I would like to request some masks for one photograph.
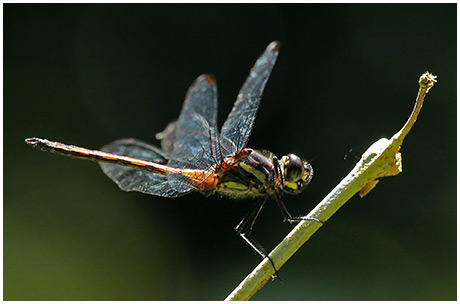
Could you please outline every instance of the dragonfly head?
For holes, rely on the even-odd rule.
[[[313,174],[313,170],[312,166],[308,162],[301,159],[297,156],[293,154],[289,154],[281,158],[280,165],[282,172],[284,176],[284,182],[283,189],[286,193],[295,195],[300,193],[310,182],[312,178]]]

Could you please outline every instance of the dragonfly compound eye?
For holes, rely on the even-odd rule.
[[[285,182],[284,183],[284,191],[289,194],[297,194],[301,192],[304,188],[310,181],[312,177],[313,171],[312,167],[308,162],[304,161],[297,156],[293,154],[288,155],[283,157],[282,162],[283,169]]]
[[[302,178],[304,172],[303,163],[301,159],[295,155],[291,154],[287,156],[286,161],[284,166],[285,174],[285,179],[290,182],[296,182],[300,179]]]

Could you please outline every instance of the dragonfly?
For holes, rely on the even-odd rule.
[[[276,276],[278,275],[275,265],[265,249],[252,235],[253,226],[268,198],[273,199],[277,204],[285,221],[292,223],[304,220],[320,221],[316,219],[291,215],[281,199],[283,193],[295,195],[301,193],[310,182],[313,175],[313,169],[310,163],[293,154],[289,154],[278,159],[272,152],[265,150],[257,150],[246,147],[251,134],[264,89],[279,54],[279,43],[275,41],[270,43],[251,69],[249,75],[241,88],[231,111],[219,132],[217,125],[217,90],[215,78],[207,74],[200,75],[188,89],[179,118],[168,125],[164,131],[157,134],[156,138],[161,140],[161,149],[142,141],[130,138],[117,140],[103,147],[99,151],[39,138],[28,138],[24,141],[31,146],[52,153],[99,162],[103,172],[124,191],[135,191],[163,197],[174,198],[196,191],[208,196],[213,194],[238,199],[250,198],[257,200],[234,230],[259,254],[270,261]]]

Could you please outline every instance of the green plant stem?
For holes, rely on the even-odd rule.
[[[426,94],[436,81],[436,77],[427,72],[420,77],[419,83],[420,87],[413,112],[403,128],[390,139],[382,138],[369,147],[352,170],[305,218],[315,218],[325,222],[356,193],[363,197],[376,186],[380,177],[396,175],[402,171],[401,155],[399,151],[402,142],[414,124],[422,106]],[[314,221],[305,220],[298,223],[295,227],[269,255],[273,261],[277,269],[280,269],[299,248],[320,228],[322,224]],[[273,269],[267,257],[247,276],[225,300],[248,300],[261,288],[268,282],[274,273]]]

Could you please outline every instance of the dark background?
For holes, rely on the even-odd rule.
[[[266,88],[249,147],[270,149],[279,156],[293,152],[312,161],[316,173],[309,188],[300,195],[283,197],[292,214],[307,214],[353,167],[357,156],[380,137],[391,137],[408,119],[417,93],[419,76],[427,69],[438,76],[438,83],[429,93],[418,120],[402,147],[404,173],[384,180],[365,198],[354,197],[279,270],[285,284],[273,280],[255,295],[253,300],[456,300],[456,4],[367,5],[259,5],[53,4],[4,4],[4,300],[222,300],[262,259],[232,230],[253,202],[207,197],[195,193],[175,200],[122,191],[100,171],[98,164],[37,152],[24,144],[24,138],[36,136],[96,149],[115,139],[131,137],[158,144],[153,135],[178,116],[187,88],[201,72],[215,75],[219,90],[219,120],[222,124],[253,63],[272,39],[281,41],[281,54]],[[283,221],[273,201],[266,206],[255,226],[255,236],[270,250],[293,228]]]

